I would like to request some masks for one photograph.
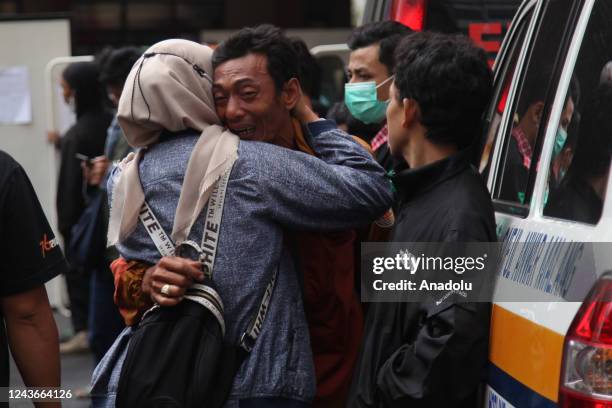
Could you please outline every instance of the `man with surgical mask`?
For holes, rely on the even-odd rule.
[[[365,124],[379,124],[384,125],[380,132],[372,139],[371,144],[377,160],[386,170],[391,170],[394,164],[387,145],[388,133],[386,125],[385,111],[389,100],[389,91],[395,64],[394,54],[396,48],[402,37],[412,32],[411,29],[395,21],[384,21],[366,24],[354,30],[348,40],[348,45],[351,50],[348,67],[348,75],[349,81],[345,86],[345,103],[353,116]]]
[[[512,130],[507,154],[505,174],[501,189],[501,199],[525,204],[525,194],[535,145],[538,135],[544,107],[545,87],[538,87],[534,86],[521,98],[526,102],[518,107],[518,122]],[[568,164],[561,166],[562,155],[560,155],[566,145],[568,129],[574,116],[575,108],[578,104],[580,93],[580,88],[577,80],[572,79],[559,122],[555,139],[552,158],[553,168],[552,177],[548,184],[555,188],[561,181],[564,170]],[[543,74],[533,83],[543,83],[549,71],[543,69]],[[545,202],[547,201],[548,189],[545,195]]]

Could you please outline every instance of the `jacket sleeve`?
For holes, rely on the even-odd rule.
[[[377,386],[380,397],[388,405],[393,406],[397,403],[411,403],[417,406],[443,406],[464,400],[476,391],[478,383],[483,379],[488,353],[488,337],[490,310],[490,303],[455,303],[425,318],[419,329],[414,342],[402,346],[392,354],[379,370],[377,376]]]
[[[309,124],[307,140],[318,157],[312,156],[286,149],[278,149],[279,156],[273,157],[264,157],[258,167],[258,185],[262,199],[267,207],[271,217],[285,227],[296,229],[313,230],[336,230],[367,225],[381,215],[390,207],[392,200],[391,186],[383,170],[367,151],[358,144],[348,135],[334,126],[333,122],[325,120]]]

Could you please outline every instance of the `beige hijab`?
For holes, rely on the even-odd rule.
[[[135,228],[145,199],[139,176],[139,163],[147,146],[156,143],[164,129],[171,131],[179,131],[191,128],[202,133],[190,156],[175,216],[171,237],[176,244],[186,239],[192,226],[209,198],[213,188],[222,174],[232,166],[237,157],[238,137],[224,130],[215,112],[212,90],[212,51],[209,47],[185,40],[174,39],[160,42],[149,48],[135,64],[126,81],[119,103],[118,120],[129,144],[134,147],[141,148],[137,154],[128,156],[120,165],[122,171],[113,189],[108,235],[108,244],[113,245],[124,240]]]

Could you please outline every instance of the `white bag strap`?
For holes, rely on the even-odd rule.
[[[213,190],[209,202],[201,247],[192,241],[186,241],[178,245],[189,245],[198,252],[206,277],[211,278],[218,241],[219,228],[221,221],[225,195],[231,168],[223,174],[223,175]],[[173,256],[176,251],[176,246],[164,230],[150,207],[145,201],[139,215],[140,220],[159,252],[163,256]],[[221,298],[215,290],[207,285],[193,284],[187,291],[185,298],[195,302],[211,311],[219,323],[223,336],[225,333],[225,324],[223,316],[224,308]]]
[[[202,269],[206,277],[211,278],[214,265],[224,204],[225,197],[231,169],[232,168],[228,168],[218,181],[210,196],[207,209],[206,218],[200,249],[200,260],[202,263]]]
[[[265,318],[267,314],[278,273],[279,265],[274,272],[272,277],[266,288],[256,316],[245,333],[242,334],[240,341],[240,345],[246,352],[250,353],[252,350],[258,337],[261,332]]]
[[[140,211],[139,218],[147,232],[153,241],[157,249],[162,256],[170,256],[174,255],[175,249],[175,245],[163,229],[150,207],[145,201]]]
[[[228,169],[221,177],[210,195],[201,247],[191,241],[184,241],[189,245],[195,248],[200,254],[200,259],[203,263],[205,274],[209,277],[211,276],[217,247],[219,230],[222,216],[225,195],[231,169]],[[164,230],[147,202],[145,201],[140,211],[139,218],[155,245],[159,253],[163,256],[172,256],[175,254],[176,246]]]
[[[204,230],[200,247],[192,241],[185,241],[185,243],[197,249],[200,254],[200,259],[205,276],[210,279],[213,271],[226,192],[231,170],[230,167],[222,176],[212,192],[208,203]],[[246,332],[241,336],[240,345],[246,352],[251,352],[260,333],[269,308],[280,265],[274,272],[270,281],[267,286],[256,315]],[[145,201],[140,213],[140,220],[162,256],[172,256],[175,252],[175,245],[163,229],[151,209]],[[189,290],[186,298],[196,301],[211,310],[220,323],[224,333],[225,327],[222,315],[223,311],[223,305],[219,296],[216,292],[212,293],[203,293],[204,285],[194,284]],[[197,299],[194,295],[198,295],[202,299]]]

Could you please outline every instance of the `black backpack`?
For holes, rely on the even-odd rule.
[[[232,345],[225,341],[221,327],[217,319],[209,309],[190,299],[185,299],[175,307],[155,307],[144,316],[131,338],[119,381],[116,404],[117,408],[146,407],[154,408],[159,407],[208,407],[213,408],[222,407],[229,394],[236,373],[248,352],[241,347]]]
[[[224,339],[225,329],[223,302],[213,285],[212,274],[218,239],[219,228],[209,226],[220,226],[225,194],[229,175],[229,169],[222,177],[212,193],[206,213],[206,220],[201,247],[192,241],[184,241],[175,248],[145,201],[140,213],[140,219],[162,256],[175,255],[201,260],[207,284],[194,284],[188,290],[184,298],[178,305],[171,307],[155,306],[147,311],[134,331],[128,345],[119,380],[115,404],[119,408],[147,407],[215,408],[223,406],[231,390],[234,378],[241,365],[252,349],[259,334],[268,309],[278,272],[277,268],[265,290],[259,308],[248,329],[241,337],[239,345],[231,344]]]

